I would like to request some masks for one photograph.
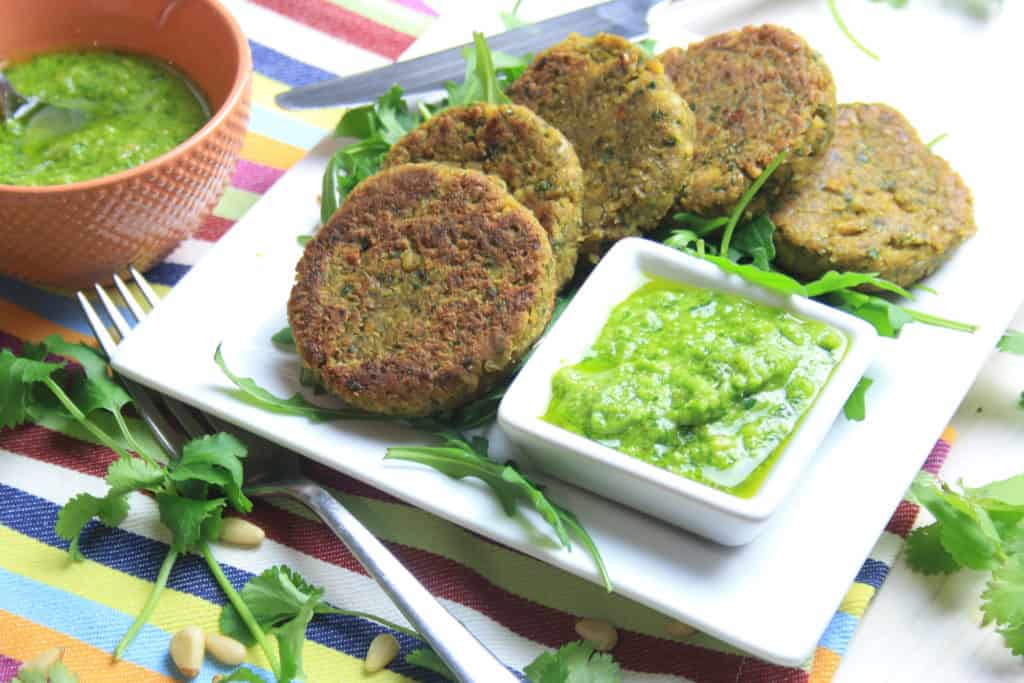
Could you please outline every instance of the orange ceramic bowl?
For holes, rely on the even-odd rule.
[[[132,265],[144,271],[164,258],[178,243],[193,234],[221,196],[235,167],[248,122],[252,67],[248,42],[229,12],[215,0],[1,0],[0,11],[0,63],[17,61],[35,54],[67,49],[96,48],[143,54],[169,62],[188,76],[203,93],[214,115],[201,130],[173,150],[135,168],[93,180],[57,186],[25,187],[0,184],[0,273],[57,289],[77,289],[98,281],[109,281],[112,274]]]

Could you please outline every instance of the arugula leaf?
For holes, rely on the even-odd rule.
[[[309,402],[298,392],[287,399],[278,397],[260,386],[252,379],[237,376],[228,368],[221,352],[221,345],[218,345],[214,355],[214,360],[226,377],[237,387],[236,396],[248,402],[271,412],[305,417],[314,422],[319,422],[342,419],[386,419],[379,416],[355,411],[338,410],[317,406]]]
[[[555,652],[545,652],[525,668],[524,672],[532,683],[621,683],[623,679],[622,671],[608,653],[595,653],[593,645],[584,641],[576,641],[563,646]]]
[[[294,351],[295,349],[295,340],[290,326],[285,326],[275,333],[271,338],[272,342],[285,350]]]
[[[783,150],[774,157],[744,193],[733,209],[723,233],[720,250],[721,254],[728,254],[732,236],[735,229],[750,202],[775,171],[786,159],[789,151]]]
[[[930,150],[937,144],[949,136],[946,132],[938,135],[926,143],[926,147]]]
[[[832,292],[829,298],[834,305],[843,310],[859,317],[872,324],[881,336],[893,338],[898,336],[904,325],[915,322],[957,331],[972,333],[978,329],[976,325],[945,319],[894,304],[880,297],[850,290]]]
[[[405,657],[405,662],[436,673],[451,681],[455,681],[455,676],[447,666],[433,650],[428,648],[418,648],[408,653]]]
[[[531,481],[511,464],[500,464],[489,459],[486,454],[487,440],[482,437],[475,438],[472,443],[460,435],[450,432],[437,432],[442,441],[442,445],[425,447],[392,447],[387,450],[385,459],[408,461],[426,465],[456,479],[474,477],[484,482],[497,497],[508,516],[513,516],[520,502],[529,503],[551,527],[556,536],[565,548],[571,548],[567,526],[593,558],[608,592],[612,590],[610,579],[598,549],[577,519],[570,513],[551,502],[541,488]]]
[[[1018,355],[1024,355],[1024,332],[1013,330],[1011,329],[1006,331],[997,344],[997,350]]]
[[[734,234],[732,249],[738,252],[736,260],[744,256],[751,258],[753,266],[764,271],[772,270],[771,263],[774,259],[776,254],[773,237],[775,230],[775,225],[766,214],[761,214],[752,220],[738,226]]]
[[[868,48],[855,37],[846,24],[839,13],[836,0],[827,0],[828,7],[836,24],[847,39],[858,49],[872,59],[876,61],[880,60],[879,55]],[[895,2],[905,3],[907,0],[889,0],[890,3]]]
[[[807,295],[811,297],[817,297],[843,290],[852,289],[866,284],[898,295],[907,298],[911,298],[910,292],[897,285],[879,277],[877,273],[842,272],[830,271],[819,278],[806,284]]]
[[[915,529],[907,536],[905,549],[908,566],[913,570],[927,575],[944,574],[951,574],[959,570],[960,566],[943,546],[940,539],[941,533],[941,524],[937,522],[929,525]]]
[[[634,44],[649,57],[656,57],[655,49],[657,42],[655,39],[649,38],[634,41]]]
[[[864,421],[866,414],[865,400],[867,391],[873,383],[872,379],[865,376],[861,378],[844,405],[843,411],[846,418],[852,421]]]

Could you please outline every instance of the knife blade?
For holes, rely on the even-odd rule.
[[[408,95],[442,88],[443,84],[460,76],[464,67],[463,50],[473,44],[467,44],[429,55],[346,77],[298,87],[280,94],[275,98],[278,105],[287,109],[302,109],[337,106],[352,106],[372,102],[391,86],[398,83]],[[613,0],[536,23],[525,25],[487,38],[490,49],[519,56],[544,49],[563,39],[572,31],[588,37],[604,31],[633,38],[647,32],[647,12],[661,0]]]

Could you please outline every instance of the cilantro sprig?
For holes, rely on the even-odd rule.
[[[960,492],[929,474],[921,473],[911,487],[908,498],[926,508],[937,519],[934,523],[914,530],[907,538],[906,560],[912,570],[926,574],[951,574],[964,568],[991,572],[981,599],[983,625],[994,623],[1008,648],[1015,654],[1024,654],[1024,475],[1018,475],[975,488],[960,485]]]
[[[20,671],[16,677],[9,682],[11,683],[79,683],[79,677],[73,673],[62,662],[57,661],[44,672],[33,670],[26,670]]]

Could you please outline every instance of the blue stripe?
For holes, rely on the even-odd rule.
[[[294,87],[331,79],[337,77],[333,73],[323,70],[292,58],[271,48],[251,40],[249,42],[255,70],[268,77]]]
[[[79,547],[87,559],[147,581],[154,581],[167,550],[165,544],[118,529],[109,529],[94,521],[84,530]],[[53,547],[67,549],[68,543],[55,535],[54,526],[59,507],[49,501],[0,483],[0,523],[16,531]],[[363,657],[375,636],[388,630],[372,622],[356,617],[337,615],[316,615],[307,632],[307,639],[355,657]],[[219,605],[225,604],[226,598],[208,570],[203,559],[195,555],[187,555],[178,560],[168,579],[167,587]],[[422,642],[399,633],[393,633],[401,645],[401,653],[388,668],[424,683],[443,683],[446,679],[404,663],[404,657],[409,651],[425,646]],[[253,575],[237,568],[222,564],[223,571],[231,583],[239,590]],[[108,648],[112,650],[123,630]],[[26,614],[19,610],[11,609],[15,613]]]
[[[869,585],[878,590],[887,576],[890,570],[889,566],[882,562],[868,558],[864,562],[855,579],[856,582]]]
[[[112,652],[133,621],[134,617],[95,602],[0,568],[0,608],[18,615],[26,619],[84,642],[102,651]],[[126,652],[123,659],[144,668],[174,678],[177,674],[167,655],[171,634],[151,625],[144,625]],[[197,680],[210,680],[216,674],[225,674],[233,669],[206,658]],[[251,665],[247,667],[254,669],[265,680],[274,680],[269,672]]]
[[[92,334],[76,300],[70,297],[54,294],[9,277],[0,276],[0,297],[31,311],[61,326],[86,334]],[[15,330],[6,330],[12,333]]]
[[[837,611],[821,639],[819,645],[827,648],[841,656],[844,654],[857,627],[860,619],[851,615]]]
[[[182,279],[187,272],[191,269],[191,266],[168,262],[164,262],[155,266],[146,273],[146,277],[151,283],[155,283],[163,285],[172,286]]]
[[[251,109],[250,130],[264,136],[301,149],[310,149],[322,140],[326,134],[325,130],[297,119],[292,118],[255,103]]]

